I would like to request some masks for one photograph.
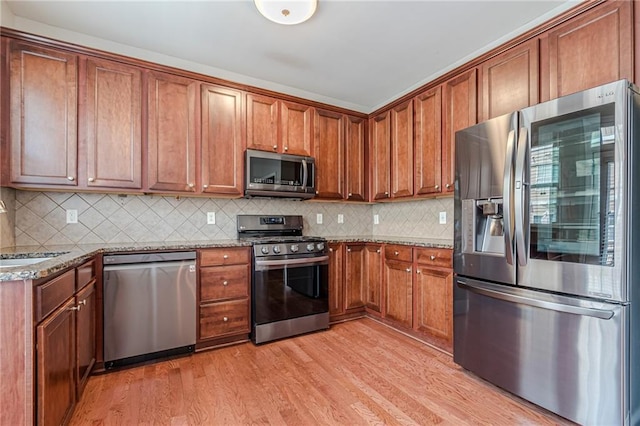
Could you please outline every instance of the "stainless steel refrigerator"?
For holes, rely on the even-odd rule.
[[[582,425],[640,425],[640,131],[640,96],[636,87],[623,80],[504,115],[456,133],[456,166],[454,224],[454,361],[477,375],[536,404]]]

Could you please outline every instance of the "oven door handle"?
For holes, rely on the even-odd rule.
[[[313,266],[318,264],[327,263],[330,257],[326,256],[307,258],[292,259],[274,260],[255,260],[255,265],[256,269],[263,267],[278,266],[294,266],[298,267],[303,266]]]

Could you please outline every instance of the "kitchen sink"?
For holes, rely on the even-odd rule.
[[[17,258],[6,258],[0,257],[0,270],[4,268],[12,268],[22,266],[27,266],[32,265],[46,261],[68,252],[60,252],[58,253],[47,253],[46,256],[27,257]]]

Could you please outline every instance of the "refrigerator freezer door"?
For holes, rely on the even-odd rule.
[[[580,424],[622,425],[629,416],[629,383],[625,380],[629,368],[627,331],[626,326],[629,306],[588,301],[466,279],[458,278],[454,290],[454,361],[483,378],[534,403]]]
[[[498,117],[456,133],[456,183],[454,205],[454,269],[457,274],[510,284],[515,284],[515,251],[513,243],[514,227],[513,183],[517,120],[517,112]]]

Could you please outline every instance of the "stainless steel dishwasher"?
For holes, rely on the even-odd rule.
[[[169,252],[167,253],[146,253],[105,255],[103,259],[104,324],[104,360],[106,369],[172,355],[193,352],[196,340],[196,252]]]

